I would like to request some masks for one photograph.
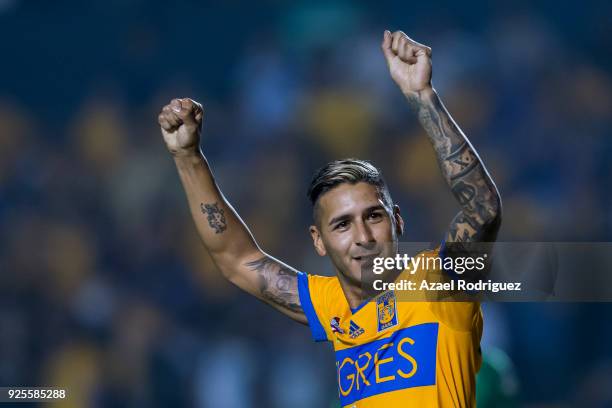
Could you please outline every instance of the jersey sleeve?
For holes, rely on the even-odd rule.
[[[302,308],[307,318],[313,339],[318,342],[331,340],[331,333],[324,327],[329,327],[328,310],[328,301],[333,298],[331,296],[332,282],[334,278],[307,274],[300,271],[298,275],[298,292]]]

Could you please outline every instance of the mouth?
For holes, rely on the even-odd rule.
[[[359,262],[369,262],[367,263],[373,262],[374,258],[378,257],[380,253],[376,253],[372,254],[368,254],[357,256],[351,257],[355,260]]]

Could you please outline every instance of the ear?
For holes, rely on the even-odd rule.
[[[310,225],[309,230],[310,234],[313,240],[313,244],[317,253],[321,256],[325,256],[326,252],[325,247],[322,240],[321,234],[319,230],[316,225]]]
[[[404,222],[402,217],[400,213],[400,208],[398,205],[394,205],[393,208],[393,214],[395,222],[396,232],[398,237],[403,235],[404,231]]]

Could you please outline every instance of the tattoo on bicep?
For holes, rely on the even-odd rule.
[[[483,223],[476,217],[471,214],[462,211],[454,217],[448,231],[447,242],[490,242],[495,240],[500,222],[500,218],[498,217],[493,218],[491,222],[487,224]]]
[[[207,216],[207,220],[209,225],[217,234],[222,233],[226,230],[227,226],[226,219],[224,213],[224,209],[220,208],[217,202],[211,204],[201,203],[201,209],[203,213]]]
[[[473,241],[478,239],[477,235],[480,230],[480,226],[474,219],[467,215],[462,211],[452,220],[449,230],[450,242],[468,242]]]
[[[462,180],[460,180],[451,186],[451,190],[459,202],[462,207],[472,210],[473,200],[476,194],[476,188],[470,184],[466,183]]]
[[[470,213],[478,220],[483,222],[495,215],[498,210],[497,190],[488,176],[480,163],[479,163],[469,171],[451,181],[451,190],[466,213]]]
[[[264,298],[291,311],[298,312],[303,312],[299,298],[297,283],[297,273],[293,270],[281,264],[267,255],[257,260],[246,263],[245,265],[258,273],[259,279],[259,288],[260,292]]]
[[[451,183],[451,189],[463,209],[453,220],[449,230],[450,238],[456,242],[479,241],[487,241],[492,237],[486,235],[495,233],[499,222],[499,204],[496,189],[479,164],[473,171],[465,173],[464,175],[455,179]]]

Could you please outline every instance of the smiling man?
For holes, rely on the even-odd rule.
[[[320,169],[314,177],[308,193],[313,205],[314,224],[309,228],[315,249],[320,256],[329,256],[336,271],[337,277],[325,277],[302,273],[267,254],[259,247],[249,230],[222,194],[199,147],[203,111],[199,104],[189,99],[175,99],[163,109],[158,118],[166,144],[173,157],[187,195],[191,212],[202,240],[222,274],[234,284],[297,321],[310,326],[315,341],[331,341],[335,347],[340,401],[344,407],[466,407],[475,405],[475,375],[481,363],[479,345],[482,328],[482,316],[478,302],[399,302],[395,292],[387,291],[372,297],[363,287],[363,271],[371,267],[374,257],[394,257],[398,250],[398,237],[402,235],[404,226],[399,207],[395,205],[380,172],[370,162],[353,159],[335,161]],[[391,76],[416,112],[432,143],[444,177],[460,206],[460,211],[452,220],[445,238],[445,253],[452,256],[450,242],[494,242],[501,220],[501,201],[496,188],[475,150],[447,112],[431,84],[431,49],[414,41],[403,33],[385,31],[382,48]],[[437,256],[437,249],[428,252],[425,256]]]

